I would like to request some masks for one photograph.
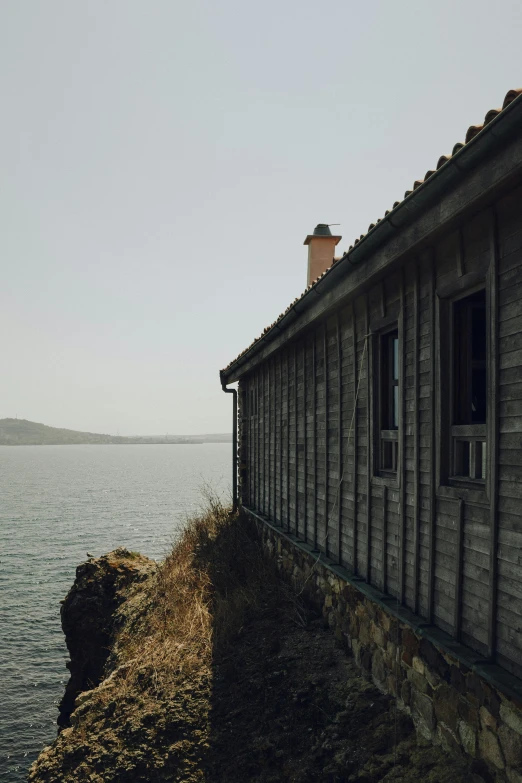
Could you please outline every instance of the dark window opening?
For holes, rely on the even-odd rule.
[[[463,478],[478,481],[485,481],[486,472],[487,360],[486,291],[482,290],[453,304],[453,366],[451,435],[452,435],[451,475],[456,478]]]
[[[479,436],[478,438],[454,439],[454,476],[481,480],[485,480],[486,476],[486,441]]]
[[[379,438],[380,442],[378,471],[382,474],[397,474],[398,448],[399,404],[399,346],[398,331],[394,330],[381,335],[379,339],[379,365],[378,369],[380,381],[379,386]]]
[[[454,304],[454,409],[453,424],[465,424],[486,423],[487,390],[486,365],[486,312],[485,291],[483,290]]]
[[[381,420],[382,424],[381,428],[389,430],[398,428],[398,332],[394,331],[381,337],[382,377],[383,382],[382,387],[381,408],[382,416]]]

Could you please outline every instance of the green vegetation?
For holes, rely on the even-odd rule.
[[[204,435],[198,436],[177,436],[173,435],[157,436],[115,436],[51,427],[43,424],[21,419],[6,418],[0,420],[0,445],[63,445],[86,444],[193,444],[207,442],[231,442],[231,434]]]

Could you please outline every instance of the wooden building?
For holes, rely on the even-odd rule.
[[[340,258],[332,260],[337,237],[323,224],[308,238],[310,275],[323,272],[271,327],[220,374],[224,385],[239,381],[239,501],[243,508],[291,533],[413,612],[486,659],[521,677],[522,671],[522,89],[508,92],[502,109],[488,112],[483,125],[468,128],[465,143],[456,145],[451,155],[440,157],[437,166]]]

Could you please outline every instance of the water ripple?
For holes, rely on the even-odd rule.
[[[56,734],[57,705],[62,695],[67,673],[65,666],[67,655],[60,624],[59,605],[74,580],[76,566],[86,559],[87,551],[97,556],[122,545],[157,559],[164,556],[186,518],[201,507],[203,486],[208,483],[220,494],[229,495],[231,446],[227,444],[204,444],[195,446],[134,446],[0,447],[0,595],[0,674],[2,685],[0,704],[0,779],[16,782],[25,780],[28,767],[44,746],[52,742]]]

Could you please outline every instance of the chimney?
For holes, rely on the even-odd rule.
[[[313,234],[306,237],[304,244],[308,246],[308,262],[307,287],[318,278],[325,270],[331,266],[334,256],[335,247],[342,237],[332,235],[328,224],[318,224],[314,230]]]

